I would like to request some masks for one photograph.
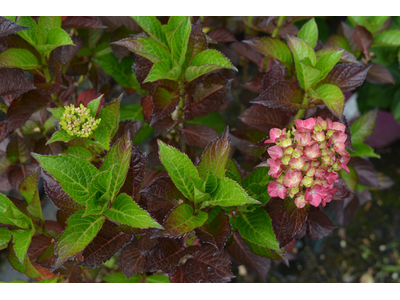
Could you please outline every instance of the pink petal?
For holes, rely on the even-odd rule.
[[[275,160],[281,158],[283,156],[283,152],[282,148],[278,145],[276,145],[267,149],[268,153],[271,157],[271,158]]]
[[[290,170],[287,170],[285,175],[283,179],[283,184],[287,187],[295,187],[299,186],[300,183],[302,178],[302,173],[299,171],[297,171],[289,169]]]
[[[282,185],[276,182],[273,182],[271,181],[268,186],[268,194],[272,197],[278,197],[282,199],[285,199],[287,189]]]

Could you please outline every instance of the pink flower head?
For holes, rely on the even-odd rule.
[[[345,146],[344,144],[347,138],[347,136],[345,133],[339,132],[334,132],[331,137],[330,140],[330,141],[334,146],[335,151],[339,152],[343,152],[345,148]]]
[[[283,157],[283,152],[282,148],[278,145],[276,145],[267,149],[268,153],[271,157],[271,158],[275,160],[280,158]]]
[[[278,178],[281,173],[282,173],[283,169],[283,165],[280,160],[268,159],[267,160],[267,164],[269,165],[270,169],[268,173],[268,175],[269,175],[275,178]]]
[[[295,134],[295,138],[298,142],[299,145],[304,146],[308,146],[311,142],[312,141],[311,136],[309,132],[296,132]]]
[[[301,194],[302,195],[300,195],[295,199],[295,203],[297,207],[297,208],[302,209],[300,208],[306,207],[304,206],[308,203],[305,200],[305,196]]]
[[[285,135],[286,133],[286,128],[283,129],[283,130],[276,128],[274,128],[270,130],[270,138],[263,142],[266,143],[275,143],[277,138],[278,138],[282,135]]]
[[[310,118],[306,120],[296,119],[295,121],[296,129],[300,132],[312,132],[314,129],[316,121],[315,118]]]
[[[338,175],[338,173],[334,172],[329,172],[326,177],[326,181],[327,180],[329,184],[332,184],[337,181]]]
[[[317,157],[320,156],[320,152],[318,144],[313,144],[315,145],[305,147],[304,149],[304,153],[307,158],[311,160],[316,160]]]
[[[302,177],[302,172],[289,169],[288,169],[283,179],[283,184],[287,187],[292,187],[290,188],[296,187],[300,184]]]
[[[305,195],[305,200],[312,205],[316,207],[318,207],[322,200],[323,199],[328,195],[328,191],[324,188],[321,186],[317,184],[312,188],[307,188]]]
[[[305,157],[303,156],[299,158],[291,158],[289,162],[289,166],[290,165],[292,169],[297,170],[299,171],[303,169],[305,162]]]
[[[318,168],[315,173],[315,177],[322,179],[324,179],[327,173],[327,169],[324,167],[318,167]]]
[[[271,181],[268,186],[268,194],[272,197],[278,197],[282,199],[285,199],[287,189],[282,185],[280,183],[274,182]]]

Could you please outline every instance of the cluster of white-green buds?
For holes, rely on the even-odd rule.
[[[93,135],[94,132],[97,128],[102,119],[96,119],[90,115],[90,108],[86,108],[82,103],[79,107],[75,107],[72,103],[70,106],[66,106],[64,113],[61,119],[60,124],[61,129],[65,130],[69,135],[78,137],[83,138],[87,138]]]

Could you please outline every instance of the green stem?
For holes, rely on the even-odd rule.
[[[280,16],[278,20],[278,21],[277,25],[272,34],[272,37],[275,38],[279,34],[281,27],[282,26],[284,21],[286,18],[286,16]]]
[[[297,119],[301,119],[304,115],[306,109],[299,109],[299,110],[295,116],[292,120],[287,126],[287,128],[292,128],[290,127],[296,123],[293,122]],[[305,94],[302,103],[302,105],[307,105],[311,99],[307,98],[307,94],[306,96]]]
[[[246,26],[245,33],[251,33],[252,25],[254,16],[249,16],[247,17]]]

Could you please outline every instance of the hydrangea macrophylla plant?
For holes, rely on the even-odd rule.
[[[302,208],[308,203],[316,207],[322,203],[323,207],[332,200],[332,196],[336,191],[333,184],[338,181],[338,175],[337,171],[343,169],[349,172],[347,165],[351,155],[345,150],[346,144],[347,134],[345,134],[345,125],[339,122],[334,122],[330,119],[324,120],[320,117],[317,118],[310,118],[306,120],[295,119],[295,127],[290,130],[274,128],[270,130],[270,138],[264,142],[277,144],[271,147],[267,150],[270,157],[267,162],[270,168],[269,173],[277,181],[271,181],[268,186],[268,192],[271,197],[279,197],[283,199],[288,196],[295,199],[295,203],[298,208]]]
[[[102,119],[96,119],[90,115],[90,108],[87,108],[80,104],[80,107],[75,107],[72,103],[70,106],[66,106],[64,113],[61,119],[60,124],[61,128],[65,130],[70,136],[74,136],[87,138],[93,135],[94,132],[98,127]]]

